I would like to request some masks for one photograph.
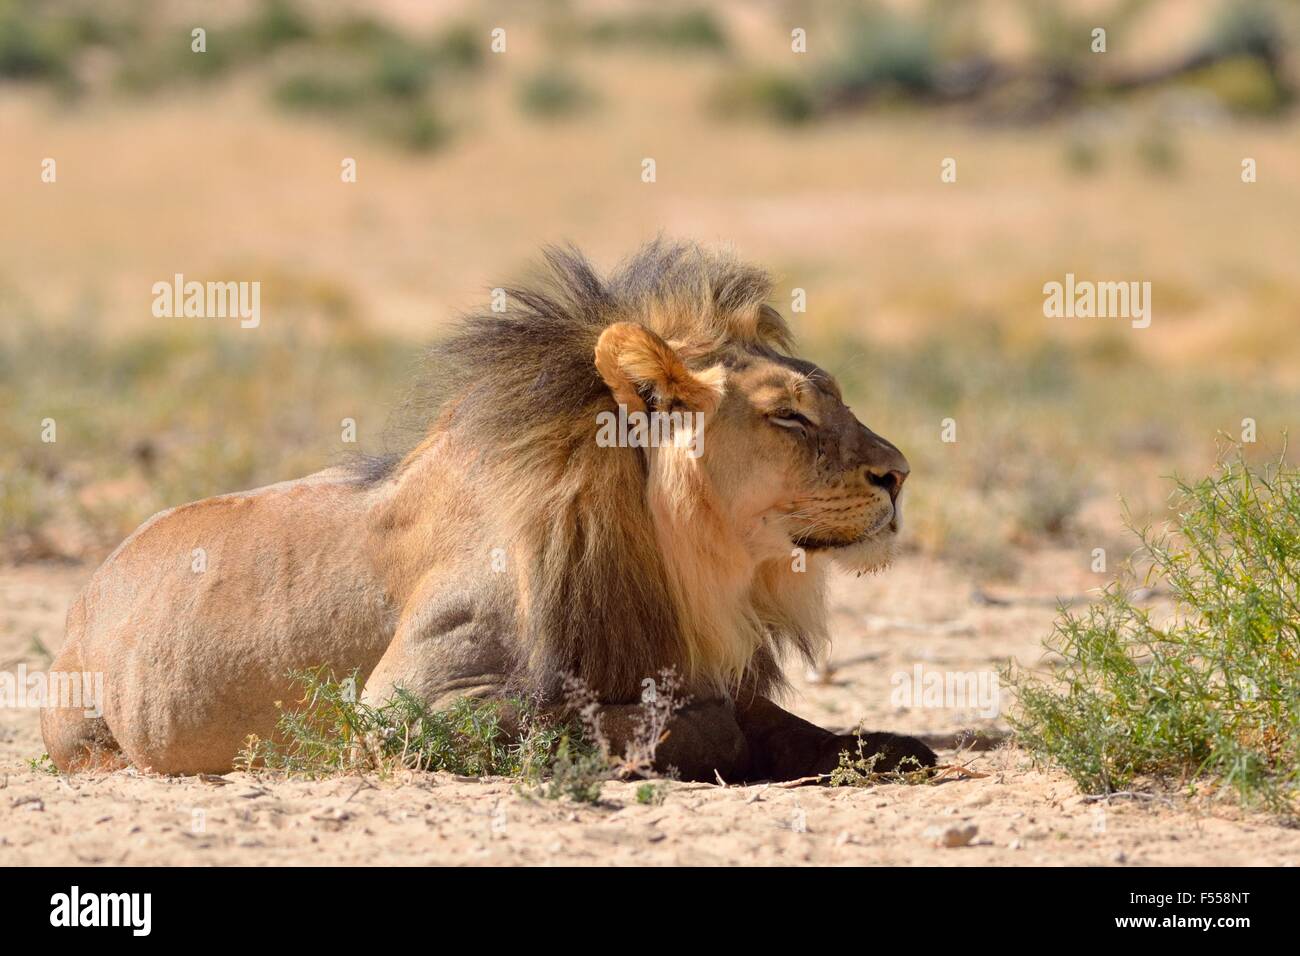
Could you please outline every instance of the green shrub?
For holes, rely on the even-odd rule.
[[[385,46],[377,51],[372,67],[372,76],[375,89],[379,95],[398,100],[413,100],[423,95],[428,89],[432,75],[432,62],[427,53],[407,43],[393,43]]]
[[[876,765],[882,757],[881,753],[866,754],[859,739],[856,755],[848,750],[840,752],[838,766],[829,774],[828,785],[832,787],[871,787],[882,784],[920,785],[929,782],[934,775],[933,768],[922,767],[915,757],[904,757],[895,769],[888,771],[877,771]]]
[[[871,11],[848,19],[842,27],[846,38],[844,49],[820,80],[831,99],[847,99],[878,92],[892,92],[910,95],[921,95],[932,91],[936,83],[940,60],[935,31],[924,21],[877,11]]]
[[[88,13],[83,16],[51,15],[31,0],[0,0],[0,79],[49,82],[61,88],[75,83],[73,67],[75,59],[83,47],[100,41],[100,37],[110,32],[103,21]]]
[[[283,108],[296,111],[339,112],[355,108],[367,97],[364,87],[353,79],[324,71],[302,70],[285,76],[274,85],[272,92],[273,101]]]
[[[1274,55],[1281,44],[1286,31],[1276,15],[1275,8],[1266,0],[1229,0],[1221,4],[1211,20],[1204,46],[1212,52],[1222,56],[1241,55],[1257,57],[1268,57]]]
[[[55,75],[64,69],[64,65],[46,38],[16,14],[6,9],[0,19],[0,77],[19,79],[44,78]]]
[[[441,68],[466,71],[475,69],[481,66],[484,60],[484,48],[486,41],[480,30],[470,24],[459,24],[446,28],[433,42],[433,56]]]
[[[518,95],[520,107],[525,113],[545,119],[557,119],[580,112],[593,101],[592,95],[576,76],[561,67],[551,66],[532,74],[521,83]]]
[[[638,804],[650,806],[661,806],[666,799],[667,793],[666,785],[647,782],[639,785],[636,791],[636,799]]]
[[[1300,471],[1280,464],[1256,470],[1239,457],[1221,464],[1217,474],[1192,485],[1178,480],[1175,493],[1176,529],[1138,531],[1153,578],[1165,582],[1176,600],[1173,619],[1159,622],[1119,584],[1106,589],[1100,601],[1079,616],[1064,609],[1045,647],[1063,661],[1058,673],[1046,678],[1018,671],[1007,675],[1018,692],[1018,706],[1011,719],[1023,745],[1040,757],[1063,767],[1085,791],[1109,792],[1130,787],[1140,778],[1180,781],[1202,789],[1232,789],[1242,802],[1296,815],[1300,793]]]
[[[1280,85],[1275,74],[1258,58],[1247,56],[1235,56],[1198,71],[1189,78],[1190,85],[1211,93],[1228,111],[1241,116],[1267,117],[1278,114],[1289,102],[1288,92]]]
[[[589,748],[576,746],[567,735],[559,743],[553,760],[548,767],[548,780],[540,786],[540,794],[547,799],[558,799],[566,797],[578,803],[599,803],[604,783],[611,778],[610,764],[602,754]]]
[[[304,694],[293,709],[282,708],[274,740],[250,738],[239,763],[250,769],[258,767],[298,776],[319,777],[342,772],[390,772],[401,769],[448,772],[468,776],[512,776],[538,781],[558,759],[572,763],[586,758],[591,749],[570,738],[572,729],[546,719],[527,701],[460,698],[445,710],[436,711],[400,688],[391,702],[377,707],[360,701],[356,675],[339,681],[327,667],[297,673],[294,678]]]
[[[313,33],[311,21],[289,0],[264,0],[259,8],[239,30],[239,43],[250,52],[265,55],[287,45],[309,39]]]
[[[590,28],[587,35],[593,42],[601,44],[631,44],[685,50],[724,50],[727,46],[727,39],[724,29],[710,10],[701,8],[679,11],[651,11],[601,19]]]
[[[809,83],[797,76],[765,69],[736,74],[725,82],[714,97],[714,105],[719,112],[725,114],[747,114],[791,125],[803,123],[813,119],[817,110],[814,91]]]

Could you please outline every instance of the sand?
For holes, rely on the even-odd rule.
[[[607,783],[596,806],[541,799],[507,779],[467,780],[444,774],[410,774],[386,780],[348,776],[312,782],[238,773],[211,778],[166,778],[130,770],[65,777],[27,766],[43,749],[35,710],[0,709],[0,865],[400,865],[404,864],[577,865],[1291,865],[1300,859],[1300,831],[1226,804],[1171,797],[1088,798],[1060,772],[1034,766],[1026,754],[1012,746],[961,755],[962,764],[984,776],[925,786],[883,785],[861,789],[668,783],[661,805],[640,805],[635,783]],[[815,683],[798,674],[794,711],[831,727],[867,726],[949,737],[964,729],[1002,730],[1002,716],[982,717],[976,707],[900,707],[890,678],[914,669],[987,673],[1009,658],[1035,664],[1052,618],[1054,597],[1082,595],[1096,584],[1074,553],[1062,550],[1034,555],[1017,587],[997,590],[992,604],[947,566],[909,557],[882,576],[837,580],[833,595],[835,643],[831,684]],[[0,666],[37,668],[59,646],[66,607],[92,570],[89,566],[29,565],[0,569]]]

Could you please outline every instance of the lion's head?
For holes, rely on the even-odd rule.
[[[797,560],[803,552],[827,553],[849,571],[874,571],[886,565],[900,523],[899,496],[910,467],[898,448],[862,424],[845,404],[835,379],[815,364],[781,353],[770,342],[736,339],[725,342],[666,341],[646,325],[624,322],[606,327],[595,348],[596,364],[625,418],[630,416],[647,431],[647,493],[666,518],[674,508],[698,516],[706,502],[717,536],[736,540],[753,563]]]
[[[787,648],[815,658],[826,640],[823,582],[829,560],[853,571],[875,570],[887,563],[898,529],[900,492],[909,467],[901,452],[853,417],[831,375],[792,354],[790,329],[766,300],[772,287],[765,273],[693,245],[651,244],[605,281],[574,251],[551,251],[543,281],[507,290],[509,309],[469,317],[460,332],[431,352],[439,412],[432,434],[472,463],[480,509],[473,537],[484,550],[504,541],[514,558],[511,596],[518,616],[519,654],[534,686],[553,692],[566,672],[580,675],[607,701],[636,698],[643,678],[675,666],[698,693],[773,692],[782,682],[779,660]]]

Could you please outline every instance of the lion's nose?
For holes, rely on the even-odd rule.
[[[902,486],[908,475],[909,471],[895,469],[878,471],[873,469],[868,469],[868,481],[872,484],[886,490],[890,497],[891,503],[896,501]]]

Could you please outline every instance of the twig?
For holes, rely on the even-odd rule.
[[[780,782],[774,782],[769,785],[778,788],[787,789],[794,788],[827,779],[833,775],[829,773],[823,773]]]
[[[991,774],[985,772],[973,771],[967,765],[951,764],[949,765],[939,765],[932,768],[935,774],[929,782],[936,783],[947,780],[958,780],[987,778]]]
[[[1156,801],[1173,802],[1168,796],[1132,791],[1115,791],[1109,793],[1086,795],[1082,798],[1082,803],[1091,803],[1110,800],[1114,798],[1126,798]]]

